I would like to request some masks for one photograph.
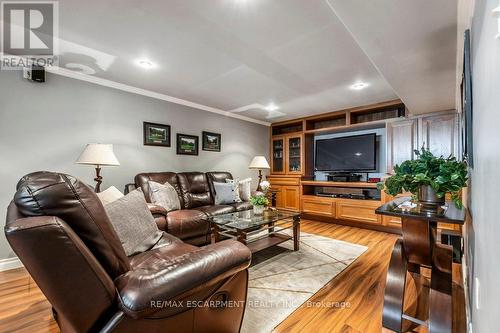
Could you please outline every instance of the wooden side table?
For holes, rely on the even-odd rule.
[[[465,219],[465,210],[456,208],[453,203],[447,201],[445,209],[439,208],[436,212],[432,213],[421,210],[419,205],[406,211],[398,206],[411,198],[406,197],[396,199],[376,209],[377,214],[400,217],[402,221],[402,239],[398,239],[393,249],[388,270],[384,297],[383,320],[383,326],[397,332],[402,332],[403,319],[414,322],[420,325],[426,325],[430,333],[452,332],[452,246],[440,244],[437,239],[437,223],[441,222],[453,224],[463,224]],[[431,269],[428,322],[424,322],[403,313],[404,296],[407,272],[420,274],[420,267],[426,267]]]

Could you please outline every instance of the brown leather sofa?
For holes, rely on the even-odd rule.
[[[150,208],[160,229],[165,231],[175,236],[188,243],[195,245],[202,245],[210,243],[210,227],[209,218],[216,215],[252,209],[252,205],[248,202],[235,203],[230,205],[214,205],[214,199],[215,195],[213,182],[224,182],[228,179],[233,179],[231,173],[227,172],[184,172],[180,173],[166,172],[158,172],[156,173],[141,173],[135,176],[135,187],[140,187],[144,194],[147,202],[151,204],[151,199],[149,195],[149,181],[161,183],[170,183],[176,190],[178,194],[182,209],[167,213],[166,210],[161,207],[150,204]]]
[[[14,198],[8,209],[5,234],[11,246],[53,307],[62,332],[239,332],[245,306],[249,266],[251,254],[247,247],[235,241],[228,240],[200,248],[183,242],[175,237],[166,233],[153,249],[128,258],[99,199],[88,186],[68,175],[46,172],[37,172],[24,177],[19,181]]]

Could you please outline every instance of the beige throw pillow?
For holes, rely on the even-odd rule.
[[[241,202],[242,201],[240,197],[240,183],[238,178],[234,179],[226,179],[226,183],[232,184],[234,186],[235,190],[235,194],[237,197],[237,202]]]
[[[160,206],[164,208],[169,212],[175,210],[180,210],[180,201],[177,192],[173,186],[167,182],[164,184],[158,183],[153,181],[149,181],[149,192],[152,203],[156,205]]]
[[[104,206],[107,214],[121,242],[127,256],[129,256],[144,252],[152,248],[164,234],[159,230],[148,207],[141,189],[137,189],[117,200]]]
[[[103,205],[105,205],[115,201],[123,197],[124,195],[123,193],[119,191],[116,187],[112,186],[107,189],[106,190],[99,193],[97,193],[98,198],[100,199]]]
[[[251,193],[251,184],[252,180],[251,178],[247,178],[239,181],[239,192],[241,200],[246,202],[250,201]]]

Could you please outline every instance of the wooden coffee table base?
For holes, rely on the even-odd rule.
[[[255,253],[265,249],[279,244],[289,240],[293,240],[294,247],[294,251],[299,251],[300,231],[300,216],[294,216],[291,221],[292,225],[291,227],[293,232],[292,235],[283,234],[275,231],[275,225],[272,221],[267,225],[268,233],[267,235],[254,240],[248,237],[251,231],[238,230],[236,233],[236,239],[240,242],[244,244],[250,249],[252,253]],[[215,242],[220,241],[220,235],[222,231],[218,225],[214,223],[212,230]]]

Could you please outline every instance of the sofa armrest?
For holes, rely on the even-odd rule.
[[[147,204],[150,211],[153,215],[158,214],[162,215],[166,217],[168,212],[164,207],[150,203]]]
[[[142,267],[126,273],[114,280],[119,294],[120,307],[126,315],[135,319],[144,318],[165,309],[170,304],[175,304],[176,300],[196,300],[196,293],[200,294],[200,289],[211,290],[214,285],[248,268],[251,260],[251,252],[245,245],[233,240],[228,240],[206,246],[172,259],[167,258],[155,257],[155,262],[149,267]],[[162,307],[154,305],[162,303]]]
[[[126,195],[131,192],[135,190],[136,188],[135,184],[133,183],[129,183],[125,185],[124,190],[124,194]]]
[[[149,203],[147,203],[149,209],[154,218],[155,222],[160,230],[164,231],[168,231],[167,228],[167,214],[168,212],[164,207]]]

